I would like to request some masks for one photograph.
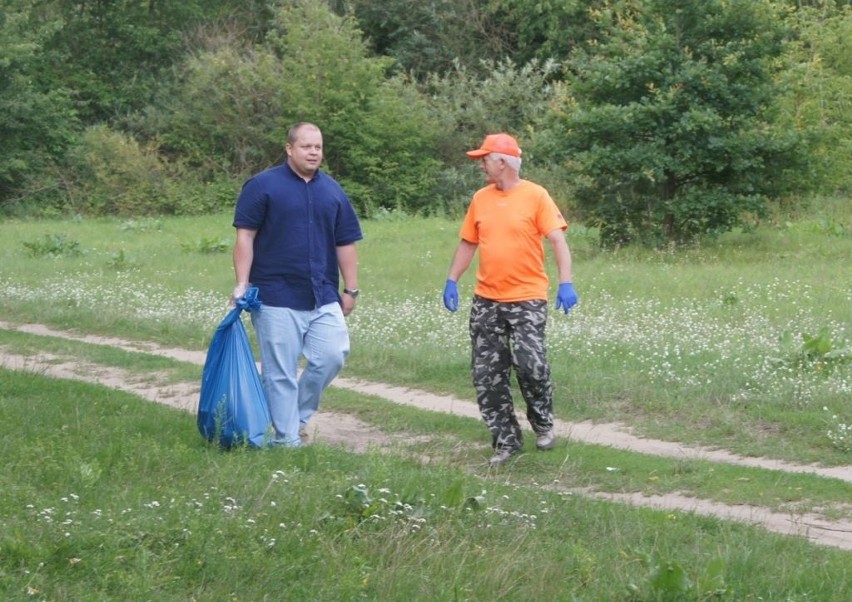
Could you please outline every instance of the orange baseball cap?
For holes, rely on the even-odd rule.
[[[480,148],[465,153],[470,157],[476,159],[481,158],[491,153],[499,153],[516,157],[520,157],[522,152],[515,138],[504,133],[499,133],[486,136]]]

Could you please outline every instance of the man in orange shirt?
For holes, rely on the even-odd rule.
[[[467,270],[478,248],[479,262],[469,324],[472,347],[472,377],[482,418],[491,432],[494,455],[490,461],[491,466],[501,465],[522,448],[522,431],[515,415],[509,380],[510,372],[514,367],[520,391],[527,405],[527,418],[536,436],[538,450],[548,450],[554,446],[551,369],[546,356],[545,333],[547,318],[548,277],[545,270],[544,237],[550,242],[558,270],[559,285],[555,307],[567,313],[579,300],[572,284],[572,259],[564,233],[568,226],[553,200],[542,186],[520,178],[521,151],[514,137],[501,133],[486,136],[480,148],[465,154],[479,161],[488,184],[475,193],[460,230],[460,242],[453,256],[443,294],[444,305],[451,312],[457,311],[459,303],[457,281]]]

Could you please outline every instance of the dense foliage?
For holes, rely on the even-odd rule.
[[[320,0],[194,0],[178,3],[155,0],[4,0],[0,8],[0,208],[7,215],[194,214],[230,207],[242,181],[252,173],[282,159],[285,130],[295,121],[315,121],[325,132],[327,169],[343,183],[363,217],[386,209],[422,214],[459,213],[482,177],[462,152],[491,131],[517,134],[525,151],[524,174],[545,184],[567,211],[601,227],[602,242],[681,242],[734,227],[782,200],[787,204],[812,190],[848,193],[852,82],[849,61],[852,8],[843,1],[563,0],[414,1]]]
[[[59,24],[47,23],[34,27],[25,12],[4,11],[0,15],[0,202],[8,202],[16,197],[23,182],[29,179],[36,181],[46,176],[50,169],[52,161],[58,159],[71,142],[78,127],[77,116],[69,91],[61,87],[50,89],[39,86],[32,80],[42,43]]]
[[[599,226],[604,244],[623,244],[640,238],[655,243],[668,241],[685,242],[702,233],[725,231],[738,224],[746,213],[761,213],[769,199],[788,192],[785,170],[792,169],[804,151],[795,130],[774,128],[771,111],[776,91],[774,61],[781,55],[786,32],[768,2],[749,0],[683,2],[679,0],[650,0],[615,10],[597,11],[594,16],[600,36],[597,42],[571,54],[569,88],[576,106],[559,124],[564,128],[565,148],[577,167],[577,197],[591,224]]]

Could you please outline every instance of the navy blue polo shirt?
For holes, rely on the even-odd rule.
[[[328,175],[318,170],[312,179],[306,182],[285,163],[262,171],[245,182],[237,201],[233,227],[256,230],[253,260],[249,277],[252,285],[258,287],[259,298],[264,305],[302,310],[310,310],[325,304],[339,301],[339,272],[336,247],[353,243],[363,238],[359,222],[350,201],[338,182]]]

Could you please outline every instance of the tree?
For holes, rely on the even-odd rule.
[[[740,224],[748,212],[762,214],[767,200],[788,191],[791,184],[801,184],[803,179],[794,177],[802,168],[800,138],[796,132],[773,127],[773,103],[778,94],[775,78],[780,69],[786,31],[771,2],[764,0],[639,0],[609,2],[607,7],[592,13],[600,32],[597,42],[574,52],[569,62],[570,93],[556,113],[555,129],[566,165],[577,182],[577,200],[589,223],[600,227],[601,243],[611,245],[640,240],[655,244],[690,241],[701,234],[722,232]]]
[[[511,57],[514,53],[514,32],[503,27],[502,19],[491,10],[491,2],[481,2],[477,0],[386,0],[382,2],[371,0],[339,0],[333,3],[340,15],[348,11],[356,18],[370,48],[376,54],[393,58],[398,68],[420,80],[432,74],[445,72],[460,64],[470,69],[478,69],[481,60]]]
[[[535,60],[521,66],[507,59],[499,61],[488,60],[481,63],[479,70],[475,71],[457,63],[450,71],[431,74],[420,87],[425,97],[429,99],[431,107],[445,134],[438,142],[437,155],[449,165],[470,163],[460,149],[477,147],[485,134],[503,131],[519,135],[538,122],[547,110],[550,99],[549,79],[559,70],[559,65],[553,62],[541,63]]]
[[[819,186],[820,191],[828,194],[852,191],[852,171],[848,162],[852,154],[852,63],[848,60],[852,53],[852,5],[847,5],[841,9],[834,9],[830,6],[804,7],[791,12],[788,19],[796,33],[790,52],[790,66],[783,75],[782,119],[788,128],[807,129],[815,134],[815,142],[809,155],[810,175]]]
[[[61,86],[73,92],[79,114],[86,125],[105,122],[112,124],[149,104],[161,85],[171,77],[171,69],[186,52],[185,35],[201,24],[238,11],[254,15],[259,21],[264,15],[263,0],[236,2],[232,0],[183,0],[179,2],[168,0],[46,0],[33,4],[32,20],[59,20],[62,24],[45,39],[40,58],[39,76],[43,86]]]
[[[433,151],[437,133],[421,99],[403,81],[388,79],[389,58],[370,56],[354,19],[333,14],[323,0],[287,0],[278,3],[266,37],[260,44],[248,45],[240,38],[196,53],[183,65],[179,88],[150,116],[148,135],[161,141],[164,152],[210,174],[225,171],[242,178],[283,159],[286,130],[297,121],[312,121],[323,130],[328,170],[341,180],[363,216],[380,207],[427,209],[438,164]]]
[[[502,24],[502,30],[512,34],[505,36],[505,43],[515,49],[514,59],[521,64],[534,59],[541,61],[555,60],[560,62],[566,59],[574,49],[586,43],[588,39],[596,34],[596,27],[591,16],[594,10],[607,3],[606,0],[489,0],[488,10],[495,20]]]
[[[423,103],[415,93],[388,77],[391,61],[386,58],[372,56],[354,18],[334,15],[324,0],[293,0],[277,14],[275,26],[268,39],[268,44],[280,58],[281,67],[292,82],[287,99],[287,112],[290,123],[302,120],[314,121],[323,129],[325,142],[329,149],[326,158],[330,171],[339,178],[363,216],[378,208],[421,208],[428,213],[428,200],[433,197],[432,182],[439,166],[431,151],[438,133],[431,125]]]
[[[517,65],[511,60],[505,59],[500,61],[484,60],[476,71],[458,63],[448,72],[432,74],[418,87],[428,103],[442,135],[437,139],[433,153],[445,164],[440,173],[439,190],[450,213],[462,213],[470,200],[470,192],[482,185],[482,174],[478,167],[465,156],[464,151],[479,146],[484,135],[501,131],[517,135],[524,149],[524,159],[530,158],[530,171],[553,191],[555,187],[548,177],[535,168],[540,163],[526,146],[548,109],[552,91],[549,79],[559,71],[559,65],[550,61],[543,63],[533,60],[524,65]]]
[[[56,159],[62,156],[74,139],[77,123],[76,116],[68,91],[60,87],[42,91],[34,82],[31,74],[44,38],[58,26],[55,22],[36,26],[29,20],[26,5],[17,9],[7,6],[0,14],[0,141],[0,205],[10,206],[18,202],[17,197],[28,182],[38,182],[43,176],[43,171]]]

